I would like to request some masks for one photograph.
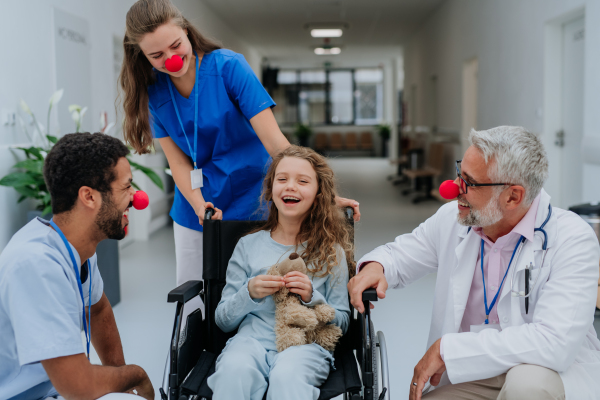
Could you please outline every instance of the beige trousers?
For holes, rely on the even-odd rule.
[[[565,394],[562,380],[557,372],[540,366],[523,364],[512,368],[506,374],[483,380],[443,386],[423,396],[424,400],[498,400],[565,400]]]

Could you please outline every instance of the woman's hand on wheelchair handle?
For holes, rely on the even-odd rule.
[[[376,289],[378,298],[383,299],[387,290],[388,286],[383,270],[383,266],[376,262],[370,262],[362,267],[359,273],[351,279],[348,284],[348,289],[351,299],[351,303],[356,310],[360,313],[364,313],[364,306],[362,298],[362,293],[367,289],[372,288]],[[375,308],[371,302],[371,308]]]
[[[196,213],[199,219],[200,226],[201,225],[203,225],[204,217],[206,210],[207,209],[212,208],[215,212],[211,219],[212,220],[222,220],[223,215],[221,210],[217,208],[210,202],[204,202],[199,208]]]
[[[284,278],[280,276],[264,275],[258,275],[251,279],[248,283],[248,289],[251,299],[259,300],[265,297],[273,294],[280,290],[285,285]]]
[[[284,276],[285,281],[285,285],[291,293],[297,294],[301,296],[303,302],[308,303],[312,300],[312,284],[310,280],[307,275],[302,273],[298,271],[292,271]]]
[[[350,207],[353,209],[354,213],[353,217],[355,222],[359,221],[361,216],[359,208],[359,204],[357,201],[350,199],[344,198],[337,196],[336,195],[335,202],[336,200],[336,205],[341,208]]]

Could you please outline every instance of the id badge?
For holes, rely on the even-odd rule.
[[[203,187],[203,180],[202,169],[194,169],[190,172],[191,174],[191,186],[192,190],[198,189]]]
[[[470,332],[474,333],[478,333],[486,329],[494,329],[501,332],[501,328],[500,324],[482,324],[480,325],[471,325],[470,328]]]

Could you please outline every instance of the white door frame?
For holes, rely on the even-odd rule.
[[[580,7],[547,22],[545,28],[544,71],[544,111],[542,140],[548,156],[549,164],[549,177],[545,185],[545,189],[550,195],[556,205],[562,204],[561,187],[562,152],[560,147],[555,146],[556,135],[562,128],[562,56],[563,52],[562,35],[563,25],[574,20],[585,17],[585,7]]]

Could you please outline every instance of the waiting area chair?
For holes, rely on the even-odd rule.
[[[443,167],[444,145],[441,143],[432,143],[429,148],[428,161],[425,167],[417,169],[405,169],[401,172],[411,180],[413,187],[414,188],[403,191],[404,196],[414,192],[421,192],[420,188],[424,193],[420,196],[418,196],[413,199],[413,203],[417,204],[422,201],[429,200],[437,200],[437,198],[431,194],[434,186],[434,179],[440,175]]]
[[[329,145],[328,137],[326,133],[316,133],[315,138],[314,146],[314,150],[321,154],[322,154],[328,149]]]
[[[338,132],[336,132],[331,134],[330,149],[333,150],[342,150],[344,147],[344,142],[342,134]]]

